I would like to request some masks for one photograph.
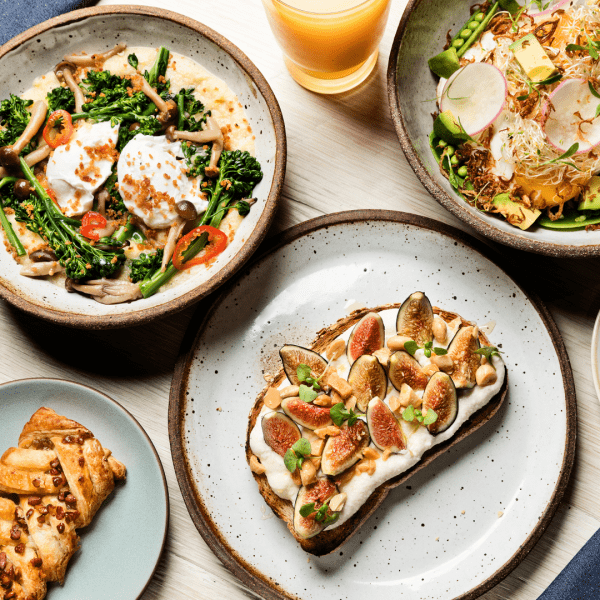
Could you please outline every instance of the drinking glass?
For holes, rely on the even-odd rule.
[[[378,54],[378,46],[383,35],[389,12],[391,0],[262,0],[272,30],[283,51],[285,64],[293,78],[301,85],[313,91],[326,94],[339,93],[353,88],[366,79],[376,65]]]

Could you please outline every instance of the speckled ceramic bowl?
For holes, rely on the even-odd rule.
[[[481,212],[467,204],[452,189],[447,179],[441,175],[438,165],[430,151],[428,138],[432,130],[433,121],[431,115],[436,110],[435,102],[429,100],[436,97],[437,79],[429,69],[427,59],[440,51],[444,44],[447,30],[455,31],[468,19],[470,7],[475,1],[451,2],[444,0],[409,0],[397,31],[390,55],[388,70],[388,94],[393,121],[403,150],[412,168],[425,187],[439,203],[460,219],[483,235],[495,241],[526,251],[555,256],[583,257],[600,255],[600,231],[587,232],[583,230],[569,232],[544,229],[538,226],[524,232],[512,226],[502,218]]]
[[[106,306],[78,294],[69,294],[64,289],[44,280],[20,276],[18,266],[4,249],[0,252],[0,296],[25,311],[62,324],[83,328],[103,328],[136,325],[157,317],[175,312],[215,290],[241,267],[254,252],[264,237],[273,218],[285,175],[286,153],[285,129],[279,106],[266,80],[250,60],[234,45],[216,32],[196,21],[170,11],[136,6],[109,6],[83,9],[52,19],[26,31],[0,48],[0,87],[5,97],[9,91],[20,94],[29,88],[34,78],[52,69],[63,55],[84,50],[89,52],[106,50],[119,41],[138,46],[166,46],[197,61],[222,80],[236,93],[245,110],[256,137],[256,154],[265,175],[253,193],[259,199],[240,227],[233,241],[209,270],[203,270],[152,297],[125,304]]]

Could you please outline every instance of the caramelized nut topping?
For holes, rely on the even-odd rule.
[[[61,522],[57,526],[57,530],[60,534],[64,533],[65,529],[65,524]]]
[[[77,501],[74,495],[70,493],[65,497],[65,499],[64,500],[67,505],[72,506],[76,505]]]
[[[50,466],[54,469],[58,469],[60,465],[58,458],[55,458],[55,459],[51,461]]]
[[[56,517],[59,521],[60,520],[64,519],[65,515],[65,512],[62,506],[57,506],[56,511]]]
[[[85,463],[85,459],[82,457],[81,456],[78,460],[80,466],[83,467]]]
[[[28,504],[31,506],[36,506],[40,504],[41,504],[41,498],[38,496],[30,496],[28,499]]]
[[[27,519],[28,519],[33,515],[34,511],[33,509],[29,509],[26,514]]]
[[[39,488],[41,485],[41,480],[37,478],[33,479],[32,483],[34,487]]]
[[[19,543],[21,544],[16,545],[14,549],[17,554],[24,554],[25,550],[25,546],[23,543]]]
[[[32,559],[31,558],[30,562],[32,566],[38,568],[42,566],[43,562],[41,558],[37,557],[36,557]]]

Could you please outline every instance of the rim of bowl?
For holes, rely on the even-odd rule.
[[[415,8],[426,0],[409,0],[404,11],[393,42],[389,57],[387,76],[388,100],[392,119],[400,145],[411,167],[422,184],[438,203],[459,219],[487,238],[505,245],[524,251],[556,257],[584,258],[594,256],[600,256],[600,243],[581,246],[570,244],[562,244],[526,238],[515,232],[505,232],[467,209],[464,200],[450,196],[426,169],[415,150],[407,129],[399,97],[398,62],[400,49],[411,15]]]
[[[209,27],[193,19],[172,11],[144,6],[122,5],[112,5],[80,9],[47,20],[27,30],[13,38],[0,47],[0,60],[7,54],[25,42],[52,29],[100,15],[111,15],[120,14],[153,17],[170,21],[194,31],[219,47],[232,57],[240,68],[251,80],[265,100],[273,125],[276,144],[274,175],[263,211],[257,223],[239,252],[221,269],[195,288],[161,305],[122,314],[96,316],[58,310],[41,306],[26,298],[7,282],[0,283],[0,297],[25,312],[55,323],[81,329],[104,329],[134,326],[178,312],[216,290],[232,276],[249,260],[263,240],[275,216],[285,177],[287,154],[286,132],[282,113],[278,102],[268,82],[251,60],[236,46],[226,38]]]
[[[591,344],[591,359],[592,375],[595,389],[598,400],[600,401],[600,375],[599,371],[600,365],[598,361],[598,348],[600,340],[600,311],[596,318],[593,330]]]

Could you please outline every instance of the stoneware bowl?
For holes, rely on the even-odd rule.
[[[544,304],[521,288],[502,267],[502,260],[486,245],[437,221],[400,212],[368,210],[333,214],[300,224],[272,239],[264,253],[223,288],[218,296],[204,299],[187,331],[172,382],[169,411],[169,433],[177,478],[193,522],[212,550],[245,585],[264,599],[409,600],[473,600],[494,586],[521,562],[548,526],[567,485],[575,453],[576,403],[572,373],[561,336]],[[308,556],[264,501],[245,459],[245,446],[249,412],[266,384],[264,374],[275,375],[282,366],[277,352],[284,342],[308,346],[319,331],[355,309],[402,301],[416,289],[427,293],[432,303],[482,325],[487,324],[491,343],[500,345],[508,371],[508,393],[503,405],[476,430],[390,492],[379,508],[345,544],[328,556]],[[522,419],[524,405],[537,419]]]
[[[393,120],[401,146],[411,166],[424,186],[439,203],[460,219],[488,238],[521,250],[560,257],[583,257],[600,255],[600,231],[556,231],[534,226],[530,230],[524,231],[512,226],[502,218],[478,211],[455,194],[447,180],[442,175],[429,147],[429,136],[432,130],[433,120],[431,115],[436,109],[435,103],[437,79],[428,68],[427,59],[440,51],[445,43],[446,33],[450,29],[454,31],[468,20],[470,6],[475,2],[449,2],[445,0],[409,0],[398,28],[391,51],[388,68],[388,96]]]
[[[81,537],[81,547],[71,560],[67,570],[64,585],[50,584],[47,597],[53,600],[106,600],[113,597],[122,600],[135,600],[141,598],[159,563],[166,539],[169,516],[169,501],[167,485],[162,465],[152,442],[136,419],[117,402],[104,394],[87,386],[61,379],[25,379],[0,384],[0,403],[2,407],[2,426],[0,430],[0,453],[17,444],[22,427],[40,407],[45,406],[80,423],[91,430],[103,446],[111,450],[114,456],[127,466],[127,479],[117,483],[114,490],[102,505],[89,526],[78,531]],[[108,589],[118,590],[118,595],[110,595]]]
[[[82,9],[47,21],[17,36],[0,48],[0,87],[5,97],[10,92],[20,94],[30,87],[34,78],[52,69],[63,55],[84,50],[89,53],[110,48],[120,40],[131,46],[165,46],[195,60],[224,81],[237,95],[245,110],[256,138],[256,153],[265,175],[253,194],[259,199],[240,227],[233,241],[212,266],[149,298],[125,304],[106,306],[81,295],[68,293],[62,288],[47,281],[19,276],[19,266],[3,248],[0,254],[0,296],[25,311],[61,324],[83,328],[104,328],[137,325],[160,316],[175,312],[215,290],[244,264],[262,241],[273,218],[285,175],[286,155],[286,139],[283,119],[276,98],[263,76],[249,59],[227,39],[199,22],[166,10],[134,6],[108,6]]]

